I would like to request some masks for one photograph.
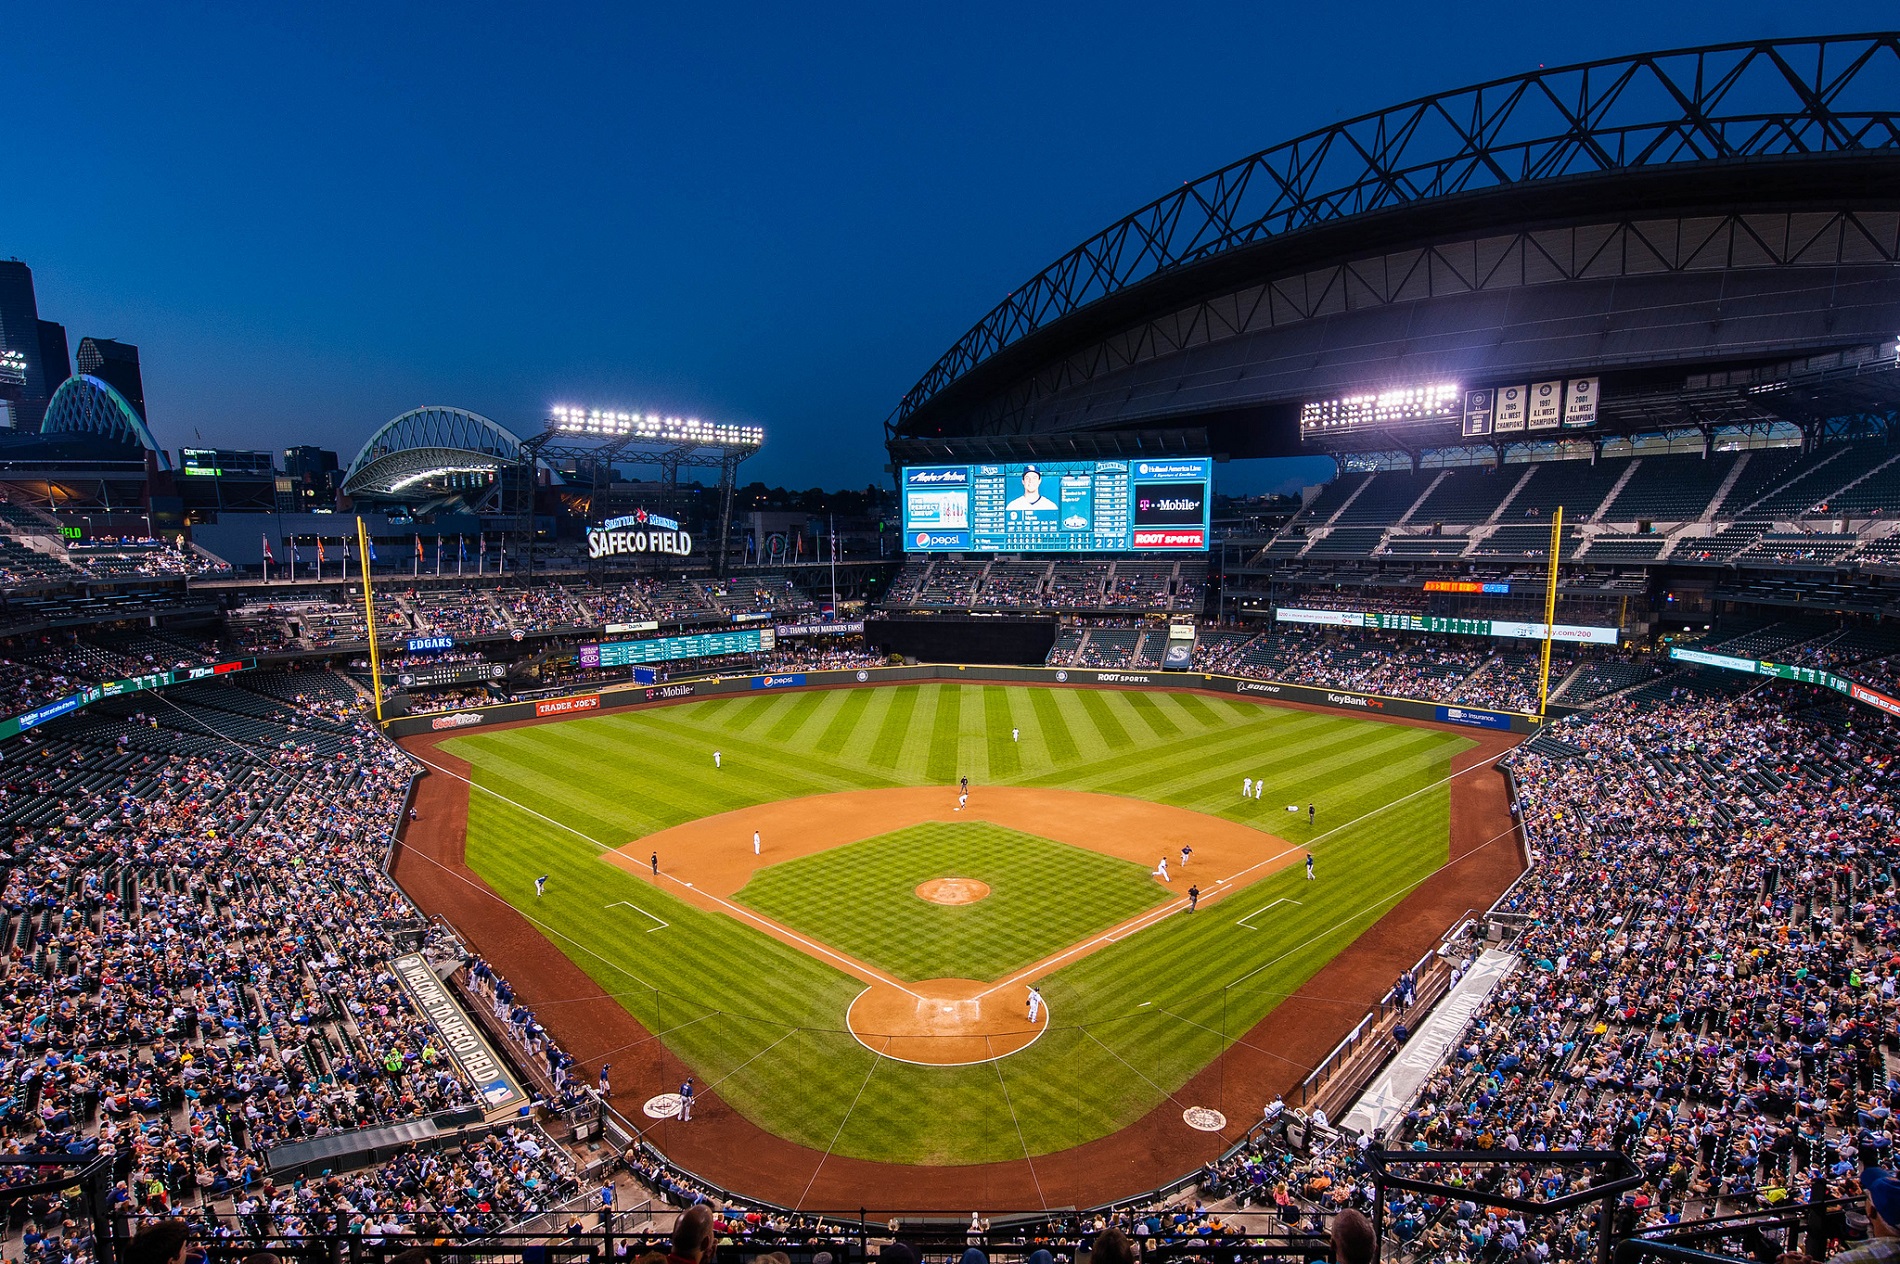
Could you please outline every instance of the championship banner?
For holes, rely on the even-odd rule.
[[[1594,425],[1597,421],[1598,377],[1569,380],[1566,387],[1563,425],[1567,428],[1586,427]]]
[[[1490,389],[1469,390],[1466,394],[1462,433],[1467,439],[1490,435],[1492,429],[1496,392]]]
[[[1527,415],[1528,389],[1524,384],[1497,388],[1493,426],[1494,433],[1522,432],[1525,428]]]
[[[1563,382],[1559,380],[1531,384],[1530,388],[1527,418],[1527,429],[1531,431],[1557,429],[1562,419]]]

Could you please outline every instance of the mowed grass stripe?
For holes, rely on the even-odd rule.
[[[1018,777],[1022,770],[1020,743],[1011,733],[1020,728],[1011,707],[1011,690],[998,686],[985,686],[982,691],[984,723],[988,762],[988,780],[999,782]]]
[[[835,703],[835,695],[827,691],[809,691],[790,696],[794,699],[783,708],[784,713],[770,727],[765,733],[766,740],[783,744],[793,743],[801,729],[829,698]]]
[[[844,699],[814,744],[814,749],[823,755],[838,755],[843,751],[847,740],[861,720],[877,691],[868,689],[838,691]]]
[[[1049,690],[1034,690],[1031,695],[1032,708],[1035,713],[1042,741],[1053,763],[1060,765],[1075,762],[1079,753],[1069,728],[1061,713],[1057,700],[1061,695]]]
[[[931,740],[925,770],[926,780],[933,782],[951,783],[957,780],[959,764],[962,689],[956,683],[940,685],[937,692],[935,717],[931,731]]]
[[[1100,735],[1104,744],[1112,751],[1133,746],[1133,740],[1115,712],[1128,710],[1124,694],[1106,694],[1099,691],[1089,690],[1076,693],[1096,730]]]
[[[867,761],[878,768],[896,769],[911,717],[918,700],[919,686],[910,685],[895,687],[891,705],[885,716],[874,745]]]
[[[1163,739],[1178,736],[1181,731],[1178,725],[1162,711],[1160,704],[1149,694],[1131,692],[1117,696],[1126,698],[1128,706],[1145,723],[1152,734]]]

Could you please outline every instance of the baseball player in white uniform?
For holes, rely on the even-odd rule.
[[[1027,1004],[1028,1014],[1028,1022],[1032,1025],[1036,1023],[1043,1006],[1043,999],[1038,991],[1034,986],[1030,986],[1028,990]]]
[[[1255,787],[1254,797],[1257,801],[1262,798],[1264,790],[1264,778],[1256,780]]]
[[[967,803],[968,796],[967,791],[960,793],[957,806],[955,811],[962,811]]]
[[[1171,878],[1169,874],[1167,858],[1164,855],[1159,861],[1155,875],[1165,882],[1171,882]]]
[[[760,831],[754,830],[752,838],[753,849],[755,856],[761,855],[761,840]]]
[[[722,759],[720,750],[715,750],[713,753],[713,757],[716,769],[720,768]]]
[[[1019,728],[1012,728],[1012,742],[1019,742],[1019,738],[1020,732]]]
[[[1243,799],[1251,798],[1253,790],[1253,779],[1250,777],[1243,777]]]

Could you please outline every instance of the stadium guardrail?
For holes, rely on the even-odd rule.
[[[388,720],[383,727],[390,736],[399,737],[668,702],[690,698],[799,688],[846,688],[930,681],[955,681],[1174,690],[1189,689],[1316,706],[1350,712],[1525,734],[1538,732],[1543,722],[1535,715],[1214,673],[1082,668],[925,664],[913,666],[818,670],[694,679],[643,685],[597,685],[560,696],[489,705]]]

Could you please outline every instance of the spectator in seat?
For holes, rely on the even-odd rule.
[[[1377,1245],[1372,1226],[1367,1217],[1357,1210],[1347,1209],[1334,1216],[1329,1231],[1333,1264],[1370,1264],[1375,1257]]]
[[[190,1235],[187,1225],[179,1219],[164,1219],[144,1226],[134,1236],[125,1253],[125,1264],[184,1264]]]

